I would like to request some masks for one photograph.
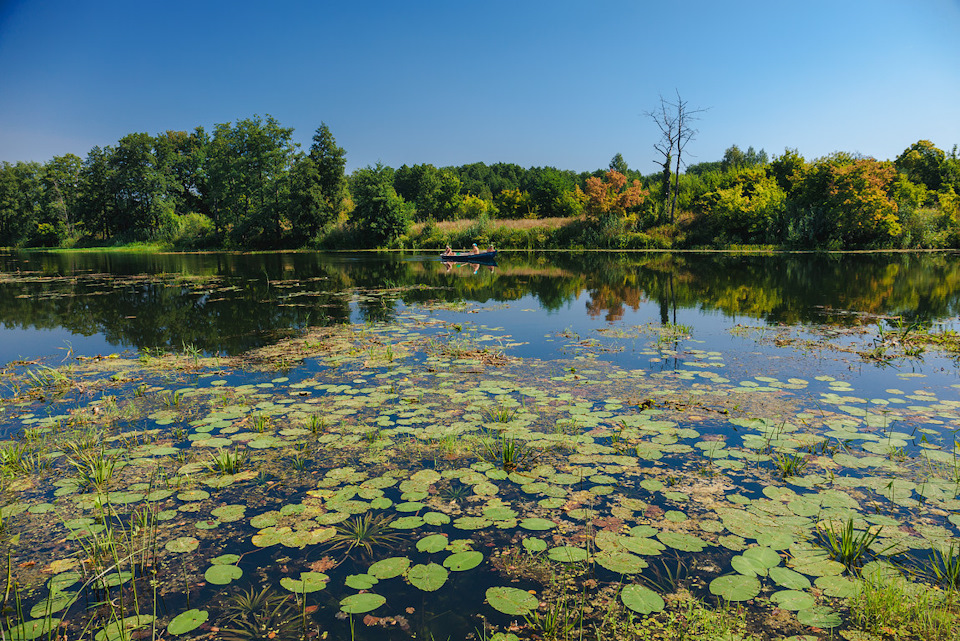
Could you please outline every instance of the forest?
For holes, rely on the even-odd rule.
[[[502,163],[439,167],[424,163],[394,168],[377,164],[346,173],[346,153],[323,122],[306,150],[293,142],[293,131],[267,114],[193,130],[127,134],[113,145],[92,148],[84,159],[70,153],[42,163],[25,161],[0,164],[0,247],[87,247],[145,243],[178,250],[430,248],[492,242],[499,247],[577,249],[696,249],[700,248],[863,249],[957,248],[960,244],[960,162],[956,145],[947,153],[927,140],[918,140],[891,162],[842,151],[808,161],[793,148],[771,158],[765,151],[731,145],[719,160],[686,166],[682,172],[642,174],[630,168],[617,152],[607,167],[588,172]]]

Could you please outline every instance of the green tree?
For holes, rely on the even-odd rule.
[[[351,192],[354,203],[353,220],[359,232],[374,246],[386,246],[408,232],[412,218],[412,207],[396,191],[393,185],[393,170],[379,163],[374,167],[369,166],[354,172],[351,178]]]
[[[344,172],[346,161],[345,151],[337,145],[326,124],[322,123],[315,133],[309,154],[297,156],[291,171],[290,204],[290,218],[293,228],[293,236],[299,244],[316,236],[320,229],[336,220],[341,212],[346,190],[346,177]]]
[[[461,203],[460,193],[461,187],[460,179],[453,170],[439,169],[429,164],[419,164],[411,167],[403,165],[395,173],[394,186],[398,194],[414,205],[417,220],[424,220],[431,218],[438,220],[455,219]]]
[[[116,232],[116,208],[111,189],[113,171],[110,165],[111,147],[102,148],[96,145],[88,154],[83,163],[80,175],[80,186],[78,202],[78,218],[82,223],[86,231],[105,239]]]
[[[609,170],[625,175],[629,172],[628,166],[621,153],[617,152],[611,160],[608,167]]]
[[[283,230],[289,186],[289,170],[294,158],[295,147],[291,141],[293,129],[282,127],[276,119],[269,115],[264,118],[256,116],[238,121],[233,125],[223,123],[216,125],[209,147],[207,176],[208,186],[207,200],[218,232],[222,229],[228,230],[233,240],[240,245],[261,244],[280,245]]]
[[[41,216],[41,221],[50,225],[56,230],[58,239],[74,235],[76,231],[78,208],[78,201],[80,193],[80,178],[83,160],[73,154],[54,157],[44,165],[42,183],[44,196]]]
[[[153,151],[155,139],[147,133],[132,133],[121,138],[109,157],[108,162],[111,170],[109,188],[115,204],[114,231],[121,234],[130,234],[141,239],[149,237],[159,226],[161,214],[166,208],[167,185],[165,176],[159,168]]]
[[[942,183],[941,168],[947,155],[927,140],[921,140],[908,147],[894,162],[894,166],[908,177],[912,182],[925,185],[929,190],[934,192],[939,190]]]
[[[837,153],[814,162],[806,171],[802,179],[794,188],[789,200],[793,213],[795,228],[804,230],[797,238],[804,244],[840,248],[852,248],[872,246],[888,246],[901,231],[897,205],[893,197],[897,172],[892,163],[857,157],[843,153]]]
[[[41,236],[48,236],[52,229],[48,231],[40,229],[40,215],[43,204],[43,191],[41,183],[42,167],[38,162],[18,162],[14,164],[4,161],[0,167],[0,246],[32,243],[42,240]]]

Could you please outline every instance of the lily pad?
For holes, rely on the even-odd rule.
[[[373,563],[368,570],[369,574],[381,580],[387,580],[399,576],[405,572],[410,565],[410,559],[405,557],[390,557]]]
[[[476,551],[466,551],[457,553],[447,557],[443,562],[443,566],[452,571],[464,571],[472,569],[478,566],[483,560],[483,553]]]
[[[220,564],[215,564],[206,570],[204,577],[207,582],[216,585],[226,585],[239,578],[243,575],[242,569],[234,565]]]
[[[171,620],[167,627],[169,633],[175,635],[180,635],[192,631],[207,621],[209,615],[207,611],[196,609],[192,609],[178,615]]]
[[[585,549],[571,546],[559,546],[550,549],[548,553],[549,558],[555,561],[566,563],[585,561],[588,557],[588,553]]]
[[[490,606],[502,613],[512,616],[525,616],[538,607],[539,601],[536,596],[518,588],[506,587],[491,587],[485,592],[486,599]]]
[[[754,598],[759,594],[761,586],[759,580],[752,576],[738,575],[728,575],[716,578],[709,584],[709,589],[712,594],[719,596],[729,601],[745,601]]]
[[[826,606],[815,606],[797,612],[797,618],[802,624],[814,627],[827,629],[839,626],[842,623],[841,618],[834,610]]]
[[[386,598],[380,595],[372,593],[363,593],[346,597],[340,601],[340,610],[349,614],[357,614],[369,612],[381,606],[386,602]]]
[[[435,553],[444,550],[448,543],[448,539],[445,535],[439,534],[434,534],[421,538],[416,545],[417,549],[422,552]]]
[[[624,587],[621,593],[621,599],[626,607],[635,612],[646,615],[662,611],[665,607],[665,603],[661,596],[643,585],[632,584]]]
[[[96,634],[95,641],[114,641],[130,638],[130,631],[145,627],[153,622],[154,616],[144,614],[127,617],[119,621],[113,621]]]
[[[518,525],[524,529],[534,531],[542,531],[554,528],[557,525],[552,521],[541,518],[530,517],[521,520]]]
[[[815,598],[808,592],[796,590],[784,590],[775,593],[770,597],[771,601],[776,604],[781,608],[794,611],[804,610],[815,606]]]
[[[634,574],[639,573],[648,566],[647,562],[638,556],[627,552],[609,551],[605,551],[596,555],[595,560],[597,564],[613,572],[620,574]]]
[[[308,593],[323,590],[327,585],[329,578],[327,575],[319,572],[304,572],[300,574],[300,579],[294,579],[290,577],[285,577],[280,580],[281,586],[288,590],[297,594]]]
[[[348,587],[359,590],[367,590],[380,582],[377,578],[369,574],[358,574],[346,576],[345,583]]]
[[[179,537],[166,543],[165,548],[167,551],[177,553],[183,553],[195,551],[199,545],[199,540],[193,537],[183,536],[185,537]]]
[[[432,563],[424,565],[420,564],[411,567],[407,573],[407,580],[414,586],[423,591],[432,592],[443,586],[449,575],[448,570],[437,564]]]

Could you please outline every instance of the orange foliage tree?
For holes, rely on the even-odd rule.
[[[611,214],[616,214],[622,217],[630,218],[629,210],[643,203],[649,191],[643,189],[639,180],[634,180],[628,186],[626,176],[616,171],[611,170],[606,173],[606,180],[599,177],[593,177],[586,179],[584,191],[577,188],[577,197],[583,203],[585,215],[589,218],[597,219],[604,215]]]

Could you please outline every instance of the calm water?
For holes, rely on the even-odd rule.
[[[174,615],[199,606],[219,627],[236,615],[241,589],[288,589],[299,572],[325,572],[330,585],[308,600],[316,628],[347,639],[350,599],[372,590],[385,601],[355,634],[362,639],[407,639],[410,635],[464,638],[478,627],[477,612],[506,631],[511,607],[492,603],[489,590],[518,587],[555,600],[557,587],[538,574],[589,553],[594,561],[575,579],[583,592],[655,575],[647,566],[665,545],[699,571],[683,579],[694,594],[709,598],[723,574],[754,581],[735,554],[752,546],[784,571],[788,562],[832,599],[849,587],[807,549],[821,518],[849,518],[884,529],[883,540],[921,558],[942,542],[955,540],[960,522],[960,468],[955,467],[960,381],[956,360],[937,352],[865,359],[860,355],[910,327],[955,328],[960,302],[960,268],[953,254],[885,254],[742,256],[722,254],[504,254],[495,266],[445,266],[432,255],[320,253],[160,255],[0,253],[0,363],[9,363],[0,396],[0,429],[5,446],[52,462],[54,473],[2,464],[12,479],[3,505],[5,535],[22,537],[12,566],[43,569],[40,577],[20,577],[25,586],[76,566],[63,559],[65,528],[49,538],[48,511],[73,530],[98,526],[102,507],[63,454],[78,428],[111,439],[125,465],[108,487],[117,505],[148,505],[158,514],[163,627]],[[311,334],[330,327],[329,350],[288,365],[271,356],[260,369],[237,366],[159,367],[152,360],[162,352],[229,357]],[[368,558],[333,546],[331,527],[363,513],[388,516],[403,539]],[[498,422],[534,453],[522,476],[479,446]],[[770,635],[841,626],[794,594],[801,627],[763,631]],[[246,474],[222,477],[211,469],[211,453],[227,449],[249,454]],[[44,383],[26,361],[74,364],[67,384]],[[786,480],[770,461],[777,455],[810,458],[810,468]],[[762,582],[765,598],[796,582],[783,572]],[[371,564],[386,557],[415,568],[399,576]],[[739,584],[722,598],[746,602],[751,585]],[[92,611],[74,607],[70,626],[81,629]],[[281,630],[276,639],[298,638],[298,630]],[[629,532],[626,551],[613,540]],[[117,359],[70,359],[111,354]]]

